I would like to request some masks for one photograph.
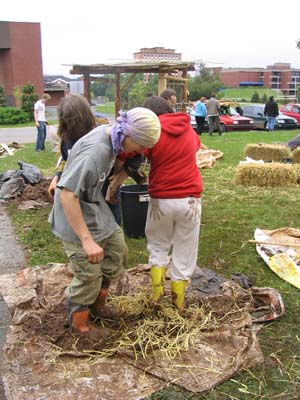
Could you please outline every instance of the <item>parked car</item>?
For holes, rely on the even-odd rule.
[[[250,104],[252,105],[247,105],[243,107],[243,115],[253,118],[255,122],[256,129],[260,129],[265,130],[267,123],[267,118],[264,114],[264,109],[265,105],[261,104]],[[276,118],[275,129],[297,129],[297,120],[285,115],[279,111],[279,115]]]
[[[225,102],[220,101],[220,110],[221,108],[220,117],[221,129],[223,133],[230,131],[248,131],[254,129],[255,125],[254,120],[251,118],[240,115],[236,110],[238,103],[229,101]],[[196,131],[197,125],[195,119],[195,112],[194,108],[190,107],[187,111],[190,115],[191,119],[191,124]],[[205,122],[204,130],[208,132],[208,122],[206,119]]]
[[[280,111],[284,114],[291,117],[296,119],[299,127],[300,125],[300,103],[288,103],[290,104],[286,104],[280,107]]]

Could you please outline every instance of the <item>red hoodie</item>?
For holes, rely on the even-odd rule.
[[[152,149],[145,149],[145,155],[150,161],[149,188],[149,193],[152,198],[168,198],[201,197],[202,187],[202,180],[200,172],[196,164],[196,153],[200,147],[200,139],[193,129],[190,124],[190,117],[184,113],[175,113],[173,114],[164,114],[159,117],[161,125],[161,135],[159,140]]]

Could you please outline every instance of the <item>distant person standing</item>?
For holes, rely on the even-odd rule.
[[[207,115],[207,111],[205,103],[206,99],[205,97],[201,97],[199,101],[196,103],[195,112],[195,118],[197,126],[197,132],[200,136],[201,135],[203,130],[204,130],[205,118]]]
[[[34,117],[37,129],[37,137],[35,150],[38,151],[44,151],[45,149],[45,144],[47,129],[47,124],[45,114],[45,105],[47,101],[51,99],[50,95],[44,93],[40,100],[37,101],[34,106]]]
[[[214,131],[214,125],[216,125],[218,132],[220,136],[222,135],[222,131],[221,129],[219,111],[220,113],[220,105],[218,101],[215,97],[215,93],[212,93],[210,98],[207,102],[206,106],[207,110],[208,121],[209,127],[209,135],[212,136]]]
[[[177,97],[176,92],[172,89],[166,89],[160,94],[160,98],[161,97],[168,101],[169,104],[172,108],[175,113],[176,111]]]
[[[275,126],[276,120],[276,118],[279,114],[278,108],[278,104],[274,101],[274,96],[270,96],[269,99],[269,100],[266,104],[264,110],[264,114],[268,119],[266,129],[268,131],[273,131]]]

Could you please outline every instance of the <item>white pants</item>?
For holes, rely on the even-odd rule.
[[[190,197],[177,199],[160,199],[150,198],[145,231],[147,239],[147,247],[149,254],[149,264],[155,266],[164,266],[170,268],[170,277],[172,281],[179,280],[188,280],[192,275],[196,266],[197,260],[199,235],[200,231],[201,209],[201,199]],[[169,252],[173,244],[171,260],[170,262]]]

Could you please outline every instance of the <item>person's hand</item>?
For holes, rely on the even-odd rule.
[[[39,122],[38,121],[35,123],[37,128],[38,126],[39,128]]]
[[[108,179],[110,179],[110,183],[109,184],[106,192],[105,199],[108,203],[112,204],[116,204],[120,201],[115,197],[117,191],[119,187],[114,184],[114,176],[113,176]]]
[[[149,217],[155,221],[158,220],[160,220],[161,217],[165,215],[162,211],[159,206],[159,200],[154,198],[151,198],[149,206],[150,206],[150,213]]]
[[[88,238],[90,239],[82,240],[82,244],[83,248],[87,255],[88,259],[89,262],[94,264],[99,263],[103,260],[104,256],[104,252],[102,247],[100,247],[92,238]]]
[[[136,170],[138,171],[131,171],[131,175],[130,175],[135,181],[138,185],[146,183],[147,179],[147,176],[145,172],[140,170]]]
[[[50,198],[53,199],[55,191],[57,186],[58,178],[57,176],[54,176],[49,186],[47,191]]]

